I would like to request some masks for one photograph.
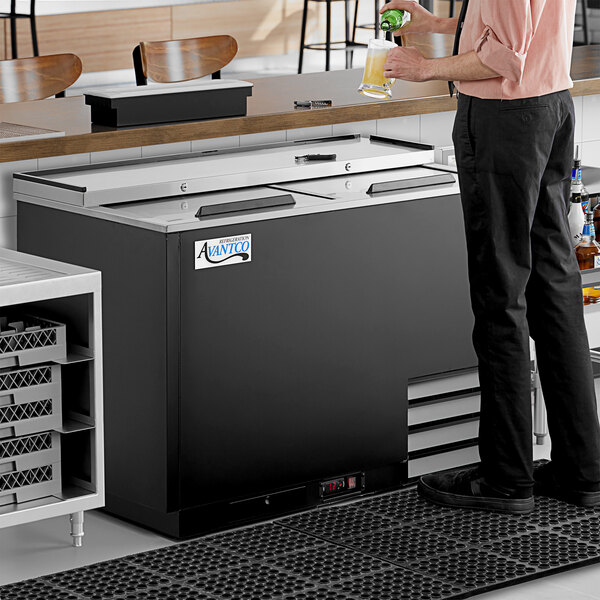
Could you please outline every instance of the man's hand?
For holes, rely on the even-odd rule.
[[[411,16],[410,22],[400,29],[394,32],[394,36],[398,36],[407,33],[450,33],[454,34],[457,26],[457,18],[440,18],[435,16],[415,1],[413,0],[391,0],[382,7],[379,12],[382,14],[388,10],[394,9],[405,10],[409,12]]]
[[[426,81],[432,79],[432,75],[430,67],[431,61],[423,56],[420,51],[413,47],[398,47],[388,51],[386,62],[384,65],[384,74],[386,78],[391,78],[409,81],[418,82]]]

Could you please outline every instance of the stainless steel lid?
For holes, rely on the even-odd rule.
[[[20,194],[82,206],[96,206],[133,201],[188,195],[197,193],[335,176],[425,164],[433,161],[433,147],[418,143],[393,140],[372,136],[368,139],[355,135],[333,137],[202,152],[14,174],[14,191]],[[321,154],[335,155],[335,160],[296,162],[296,156]]]

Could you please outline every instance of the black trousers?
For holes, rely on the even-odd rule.
[[[532,423],[529,336],[534,338],[542,388],[547,409],[553,463],[568,484],[583,486],[600,481],[600,434],[587,336],[584,322],[580,272],[570,240],[567,219],[573,151],[574,109],[568,90],[539,97],[515,100],[484,100],[460,94],[453,133],[467,240],[471,300],[475,321],[473,340],[479,363],[481,402],[479,441],[482,474],[489,483],[505,489],[529,490],[532,486]]]

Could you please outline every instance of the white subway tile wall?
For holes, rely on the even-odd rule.
[[[136,147],[134,148],[127,148],[95,152],[91,153],[91,164],[116,161],[132,159],[141,158],[142,154],[142,147]]]
[[[240,136],[228,136],[219,138],[192,141],[192,151],[194,152],[198,151],[211,150],[223,148],[240,147]]]
[[[420,142],[420,116],[416,115],[415,116],[401,117],[377,120],[377,135],[381,136]]]
[[[127,159],[140,157],[233,147],[349,133],[359,133],[365,136],[374,134],[443,146],[452,145],[451,134],[455,112],[447,112],[334,125],[218,138],[188,142],[80,154],[7,163],[0,163],[0,247],[16,248],[16,206],[12,196],[12,172],[27,171]],[[574,98],[576,121],[575,142],[581,144],[583,164],[600,168],[600,94]]]
[[[584,97],[580,97],[573,98],[574,107],[575,111],[575,127],[574,140],[576,145],[580,145],[582,141],[583,135],[583,101]]]
[[[436,113],[420,115],[420,142],[438,146],[448,146],[453,144],[452,139],[452,131],[455,114],[455,111]]]
[[[24,161],[0,163],[0,218],[7,217],[11,217],[16,215],[16,202],[14,201],[12,192],[13,180],[12,176],[14,172],[19,172],[34,171],[38,169],[37,160],[33,159]]]
[[[324,126],[320,126],[289,130],[286,133],[286,139],[289,141],[301,139],[309,139],[325,137],[333,135],[332,129],[332,125],[328,125]]]
[[[600,140],[600,95],[583,96],[583,119],[582,124],[583,128],[582,139],[584,142]]]
[[[333,135],[359,134],[365,137],[377,134],[377,120],[372,120],[370,121],[365,121],[353,123],[333,124],[332,129]]]
[[[245,146],[268,143],[281,142],[286,141],[286,130],[269,132],[262,133],[248,134],[240,136],[240,146]]]
[[[84,165],[90,164],[91,158],[90,153],[77,154],[42,158],[38,159],[37,169],[41,170],[44,169],[51,169],[65,167]]]
[[[595,140],[597,141],[583,142],[582,147],[582,162],[584,165],[593,167],[600,168],[600,140]]]
[[[0,218],[0,247],[3,247],[11,249],[16,249],[16,223],[17,219],[15,215],[10,217],[6,217]]]
[[[192,146],[192,142],[178,142],[176,143],[163,144],[157,145],[145,146],[141,148],[141,153],[142,157],[160,156],[174,154],[182,154],[191,152]]]

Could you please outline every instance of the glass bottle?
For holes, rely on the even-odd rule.
[[[568,221],[570,232],[571,242],[574,247],[581,241],[584,224],[584,213],[581,207],[581,195],[573,192],[573,184],[572,189],[568,213]]]
[[[571,173],[571,201],[574,198],[578,198],[581,205],[581,209],[584,213],[588,210],[588,205],[590,200],[590,196],[584,186],[581,177],[581,159],[579,156],[579,145],[575,150],[575,159],[573,162],[573,170]]]
[[[410,18],[410,14],[408,11],[397,9],[386,10],[381,16],[380,25],[381,30],[393,32],[399,29],[409,22]]]
[[[582,236],[582,240],[576,245],[575,252],[580,270],[584,270],[596,268],[600,268],[600,244],[595,241],[595,234],[593,222],[593,215],[589,210],[585,215],[585,221]],[[600,299],[600,290],[596,290],[593,287],[583,288],[583,300],[584,304],[597,303]]]
[[[593,209],[593,219],[596,235],[596,241],[600,241],[600,198],[597,198],[595,205]]]

